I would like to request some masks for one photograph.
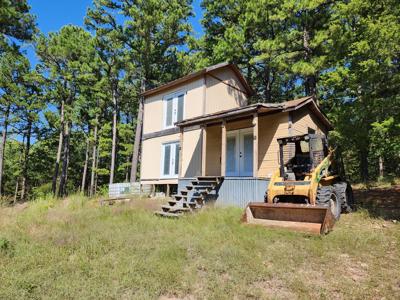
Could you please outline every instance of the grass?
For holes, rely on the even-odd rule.
[[[163,219],[154,216],[151,210],[160,203],[150,200],[136,200],[129,204],[101,207],[95,202],[76,196],[63,201],[49,199],[35,202],[26,205],[0,209],[0,299],[66,299],[156,299],[160,298],[213,299],[305,299],[316,298],[391,299],[400,298],[400,224],[370,217],[367,211],[361,210],[356,213],[344,215],[329,235],[321,237],[280,230],[270,230],[259,227],[245,226],[239,223],[242,210],[235,208],[212,208],[178,220]]]

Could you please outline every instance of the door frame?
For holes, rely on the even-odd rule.
[[[241,173],[241,167],[243,166],[243,162],[244,156],[241,157],[239,153],[244,152],[244,147],[243,138],[244,134],[246,134],[250,133],[254,138],[254,135],[253,128],[245,128],[241,129],[238,129],[227,131],[226,136],[226,138],[234,136],[236,141],[235,157],[237,169],[235,173],[228,173],[227,169],[227,165],[225,162],[225,173],[226,177],[253,177],[253,169],[254,167],[252,163],[252,170],[249,174],[243,175]],[[228,156],[227,147],[226,149],[226,153],[225,157],[226,161],[228,160]],[[254,158],[254,148],[250,155]],[[227,144],[227,141],[224,142]]]
[[[235,154],[234,154],[236,169],[235,168],[235,173],[228,173],[227,167],[227,163],[226,163],[225,164],[225,175],[228,177],[238,177],[240,176],[239,165],[240,164],[239,155],[240,141],[239,130],[231,130],[233,131],[228,131],[226,134],[226,142],[225,140],[226,146],[227,144],[228,138],[233,137],[235,138]],[[228,147],[227,145],[226,148],[226,154],[225,156],[226,162],[228,161]]]

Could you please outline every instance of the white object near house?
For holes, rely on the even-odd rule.
[[[109,187],[109,198],[118,198],[126,196],[135,195],[147,195],[149,194],[151,190],[151,186],[147,185],[141,185],[140,182],[136,182],[132,184],[130,183],[120,183],[110,184]]]

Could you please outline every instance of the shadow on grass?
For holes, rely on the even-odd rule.
[[[400,220],[400,186],[398,185],[389,188],[385,188],[363,189],[354,190],[354,196],[358,207],[366,209],[369,213],[371,217],[381,218],[387,220]]]

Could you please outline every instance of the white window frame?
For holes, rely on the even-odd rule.
[[[174,125],[177,121],[178,100],[178,97],[182,95],[183,97],[183,119],[185,119],[185,111],[186,105],[185,100],[187,92],[188,91],[182,90],[180,90],[173,93],[164,96],[163,99],[163,128],[166,129],[175,127],[175,125]],[[172,98],[173,103],[172,108],[172,123],[173,124],[169,125],[166,124],[167,120],[167,100]]]
[[[160,178],[174,178],[174,179],[179,177],[179,160],[176,163],[176,161],[172,164],[170,160],[170,174],[164,174],[165,150],[164,146],[171,145],[177,144],[176,145],[174,153],[172,153],[174,151],[171,151],[171,155],[170,154],[171,159],[175,160],[175,157],[176,151],[180,152],[180,142],[178,141],[169,141],[171,142],[162,143],[161,148],[161,157],[160,174]],[[176,174],[172,174],[171,171],[175,169],[176,164],[178,164],[178,173]],[[179,159],[180,159],[181,152],[180,154],[179,152]],[[171,150],[174,149],[171,146]]]

